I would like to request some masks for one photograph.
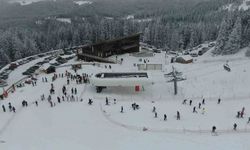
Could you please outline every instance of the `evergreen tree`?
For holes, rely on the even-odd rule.
[[[241,47],[241,42],[242,30],[242,26],[241,19],[242,18],[238,17],[235,24],[233,29],[229,36],[229,39],[226,44],[225,49],[223,52],[223,54],[233,54],[237,52],[238,52]]]

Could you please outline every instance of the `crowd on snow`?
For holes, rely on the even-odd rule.
[[[52,95],[56,94],[55,93],[55,88],[53,82],[58,78],[65,78],[66,76],[66,85],[70,85],[71,81],[77,84],[80,84],[89,83],[89,75],[84,73],[85,74],[80,75],[75,72],[75,74],[69,73],[71,72],[66,71],[65,73],[60,73],[56,74],[56,73],[52,76],[51,81],[49,92],[50,93],[47,97],[47,102],[49,103],[50,107],[55,107],[57,102],[57,104],[58,104],[65,101],[71,102],[78,101],[83,102],[83,101],[82,97],[79,101],[77,94],[78,93],[77,88],[73,87],[71,89],[69,93],[65,85],[61,87],[63,95],[61,96],[57,95],[56,102],[52,99]],[[182,103],[184,105],[188,105],[192,107],[192,112],[194,113],[198,113],[197,108],[201,110],[201,114],[205,114],[205,103],[205,99],[198,103],[198,106],[193,106],[193,101],[191,100],[184,99]],[[6,108],[8,108],[10,113],[11,112],[16,113],[16,108],[9,101],[8,106],[2,105],[2,110],[3,112],[7,112]],[[245,107],[243,107],[241,111],[237,111],[236,117],[239,118],[244,118],[245,111]],[[140,109],[140,108],[139,104],[135,103],[131,103],[131,108],[135,111]],[[153,106],[152,111],[154,118],[158,118],[158,114],[155,106]],[[177,111],[175,116],[177,120],[181,120],[181,116],[180,111]],[[23,108],[28,106],[28,102],[24,99],[21,104]],[[46,77],[42,77],[42,83],[46,83],[48,82],[48,78]],[[41,101],[46,101],[46,99],[45,94],[42,94],[40,98]],[[37,84],[36,80],[32,80],[31,82],[32,86],[36,86]],[[110,100],[106,97],[105,105],[110,105]],[[88,105],[92,105],[93,104],[93,100],[89,98],[88,101]],[[163,120],[167,122],[167,114],[163,114]],[[235,122],[233,125],[233,130],[237,130],[237,125]],[[216,131],[216,126],[212,126],[212,132],[215,133]],[[120,111],[120,113],[124,113],[124,108],[125,107],[121,106]],[[38,101],[33,101],[35,102],[30,103],[38,106]],[[221,102],[221,99],[219,98],[217,102],[218,106]],[[116,104],[117,100],[113,98],[113,103]],[[250,117],[248,117],[248,119],[247,123],[250,124]]]

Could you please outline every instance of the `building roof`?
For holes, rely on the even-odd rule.
[[[179,56],[175,59],[180,59],[181,58],[186,61],[190,60],[194,60],[193,59],[190,55],[182,55],[184,56]]]

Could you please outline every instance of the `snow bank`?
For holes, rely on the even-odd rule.
[[[89,5],[93,3],[94,2],[88,1],[74,1],[74,3],[80,6],[83,5]]]

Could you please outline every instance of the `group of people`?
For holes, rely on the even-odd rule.
[[[13,106],[12,105],[10,102],[8,104],[9,112],[13,112],[16,113],[16,108]],[[2,108],[3,112],[6,112],[6,109],[5,105],[2,105]]]

